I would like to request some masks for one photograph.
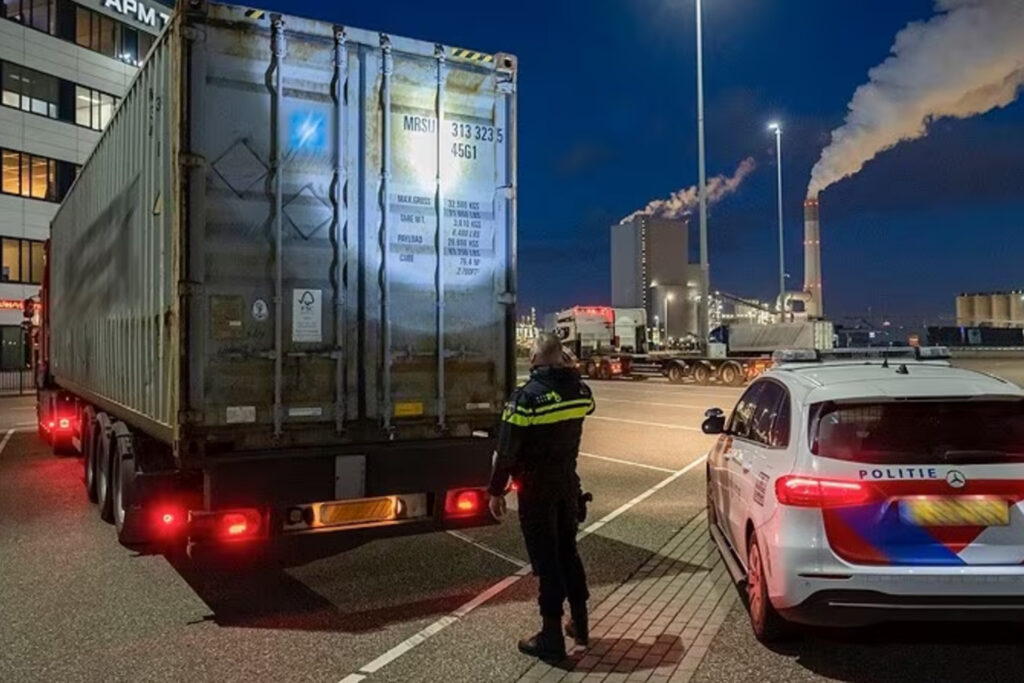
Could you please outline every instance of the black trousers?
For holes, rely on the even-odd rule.
[[[519,516],[526,546],[534,572],[539,578],[539,601],[540,612],[543,617],[561,617],[563,613],[563,604],[567,599],[571,607],[583,607],[589,597],[585,572],[576,544],[578,495],[547,495],[542,491],[529,494],[521,490],[519,497]]]

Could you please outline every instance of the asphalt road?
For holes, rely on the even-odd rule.
[[[537,628],[534,578],[516,578],[526,556],[514,516],[502,525],[468,531],[461,537],[439,534],[373,542],[323,560],[285,570],[200,572],[159,555],[141,555],[121,547],[85,497],[78,459],[53,457],[28,426],[33,413],[28,401],[0,399],[0,438],[16,427],[0,457],[0,681],[156,680],[283,681],[516,681],[533,663],[515,651],[515,640]],[[611,593],[705,505],[704,471],[699,462],[711,441],[697,430],[706,407],[732,408],[738,390],[679,386],[654,381],[593,383],[600,410],[586,424],[579,472],[595,499],[590,518],[615,517],[580,543],[591,581],[594,605]],[[995,627],[898,627],[847,632],[815,632],[782,647],[767,649],[754,640],[741,607],[727,617],[694,678],[701,681],[896,680],[1021,680],[1024,658],[1019,631]],[[655,492],[649,490],[690,465],[689,470]]]

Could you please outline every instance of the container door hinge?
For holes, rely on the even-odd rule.
[[[202,294],[202,286],[200,283],[188,281],[180,281],[178,285],[178,291],[179,297],[196,297]]]
[[[499,94],[510,95],[515,93],[516,89],[515,83],[511,81],[498,81],[496,85],[496,90]]]
[[[496,193],[501,197],[505,199],[510,201],[515,198],[515,187],[511,185],[507,185],[496,188]]]
[[[205,42],[206,38],[205,32],[193,26],[186,26],[182,31],[183,36],[188,40],[197,43]]]
[[[200,169],[205,168],[206,162],[205,158],[200,155],[192,153],[182,153],[179,155],[181,166],[188,169]]]
[[[516,297],[515,293],[509,292],[504,292],[498,295],[498,303],[505,305],[516,305]]]

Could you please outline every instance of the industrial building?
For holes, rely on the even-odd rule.
[[[957,296],[955,304],[957,327],[985,327],[1024,328],[1024,292],[1019,291],[996,293],[964,293]]]
[[[49,224],[59,204],[90,153],[171,10],[168,6],[144,0],[2,0],[0,7],[0,151],[2,158],[2,182],[0,186],[0,371],[25,367],[30,355],[23,328],[22,301],[37,294],[44,267],[43,244],[49,235]]]
[[[662,339],[666,336],[676,339],[698,334],[697,315],[699,295],[700,266],[689,263],[689,228],[687,220],[670,220],[641,215],[611,227],[612,306],[616,308],[645,308],[655,339]]]

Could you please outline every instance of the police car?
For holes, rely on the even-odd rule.
[[[751,622],[758,640],[769,641],[790,634],[790,622],[819,625],[854,626],[883,621],[954,619],[1017,620],[1024,617],[1024,390],[999,378],[950,366],[945,348],[922,348],[828,354],[797,350],[777,353],[777,366],[750,385],[728,418],[719,408],[707,411],[703,432],[720,435],[708,458],[707,489],[710,530],[734,579],[746,586]]]

